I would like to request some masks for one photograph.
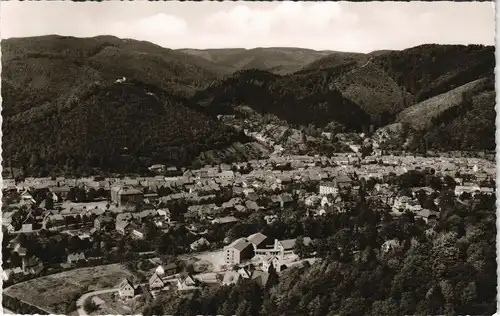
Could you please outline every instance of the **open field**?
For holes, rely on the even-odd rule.
[[[132,274],[119,264],[114,264],[110,265],[77,269],[43,277],[31,280],[11,286],[6,291],[7,294],[27,302],[58,314],[67,314],[71,303],[74,302],[84,293],[100,289],[114,288],[124,276],[133,277]]]
[[[96,208],[96,207],[105,210],[107,205],[110,204],[110,210],[116,208],[106,200],[102,200],[104,201],[83,202],[77,202],[65,201],[61,203],[60,202],[60,207],[67,210],[74,209],[75,211],[83,209],[84,207],[88,210]]]
[[[223,250],[217,250],[219,251],[206,252],[189,255],[183,256],[181,257],[189,264],[193,264],[195,268],[195,271],[200,272],[217,272],[221,270],[221,266],[224,265],[223,256]]]

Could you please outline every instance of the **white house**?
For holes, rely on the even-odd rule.
[[[177,278],[177,284],[178,290],[186,290],[195,289],[197,285],[197,283],[196,281],[191,275],[183,273]]]
[[[153,274],[149,280],[149,288],[152,290],[156,290],[161,289],[165,287],[165,284],[159,274],[155,272]]]
[[[278,257],[276,256],[271,256],[264,261],[262,265],[262,270],[265,272],[269,272],[270,267],[273,266],[275,270],[275,271],[279,272],[280,270],[280,261]]]
[[[324,195],[332,194],[336,195],[338,193],[338,189],[336,185],[334,183],[330,182],[328,182],[320,184],[319,189],[319,194]]]
[[[129,279],[125,278],[119,285],[118,287],[119,289],[119,296],[122,298],[133,298],[135,295],[137,291],[137,289]]]
[[[391,239],[393,240],[389,240],[383,243],[381,247],[381,250],[386,253],[392,250],[396,249],[400,247],[400,242],[396,239]]]

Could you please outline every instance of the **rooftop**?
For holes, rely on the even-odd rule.
[[[267,236],[259,232],[260,233],[251,234],[253,235],[248,236],[247,240],[254,245],[257,246],[263,242],[267,237]]]
[[[251,244],[248,240],[244,238],[241,238],[234,241],[234,242],[227,246],[227,248],[233,248],[239,251],[241,251]]]

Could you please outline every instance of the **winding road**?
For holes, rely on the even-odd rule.
[[[100,290],[92,292],[87,293],[82,296],[78,299],[76,303],[78,314],[79,315],[83,316],[87,316],[88,315],[84,309],[83,306],[84,303],[87,298],[92,297],[96,295],[104,294],[108,293],[117,292],[120,290],[118,289],[106,289],[104,290]]]

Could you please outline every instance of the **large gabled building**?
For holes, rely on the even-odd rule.
[[[238,264],[245,260],[251,259],[254,255],[254,249],[251,242],[244,238],[239,238],[229,245],[225,247],[224,252],[224,262],[229,265]]]
[[[111,198],[112,202],[119,206],[134,204],[143,200],[144,196],[143,192],[139,190],[129,186],[119,186],[111,188]]]

